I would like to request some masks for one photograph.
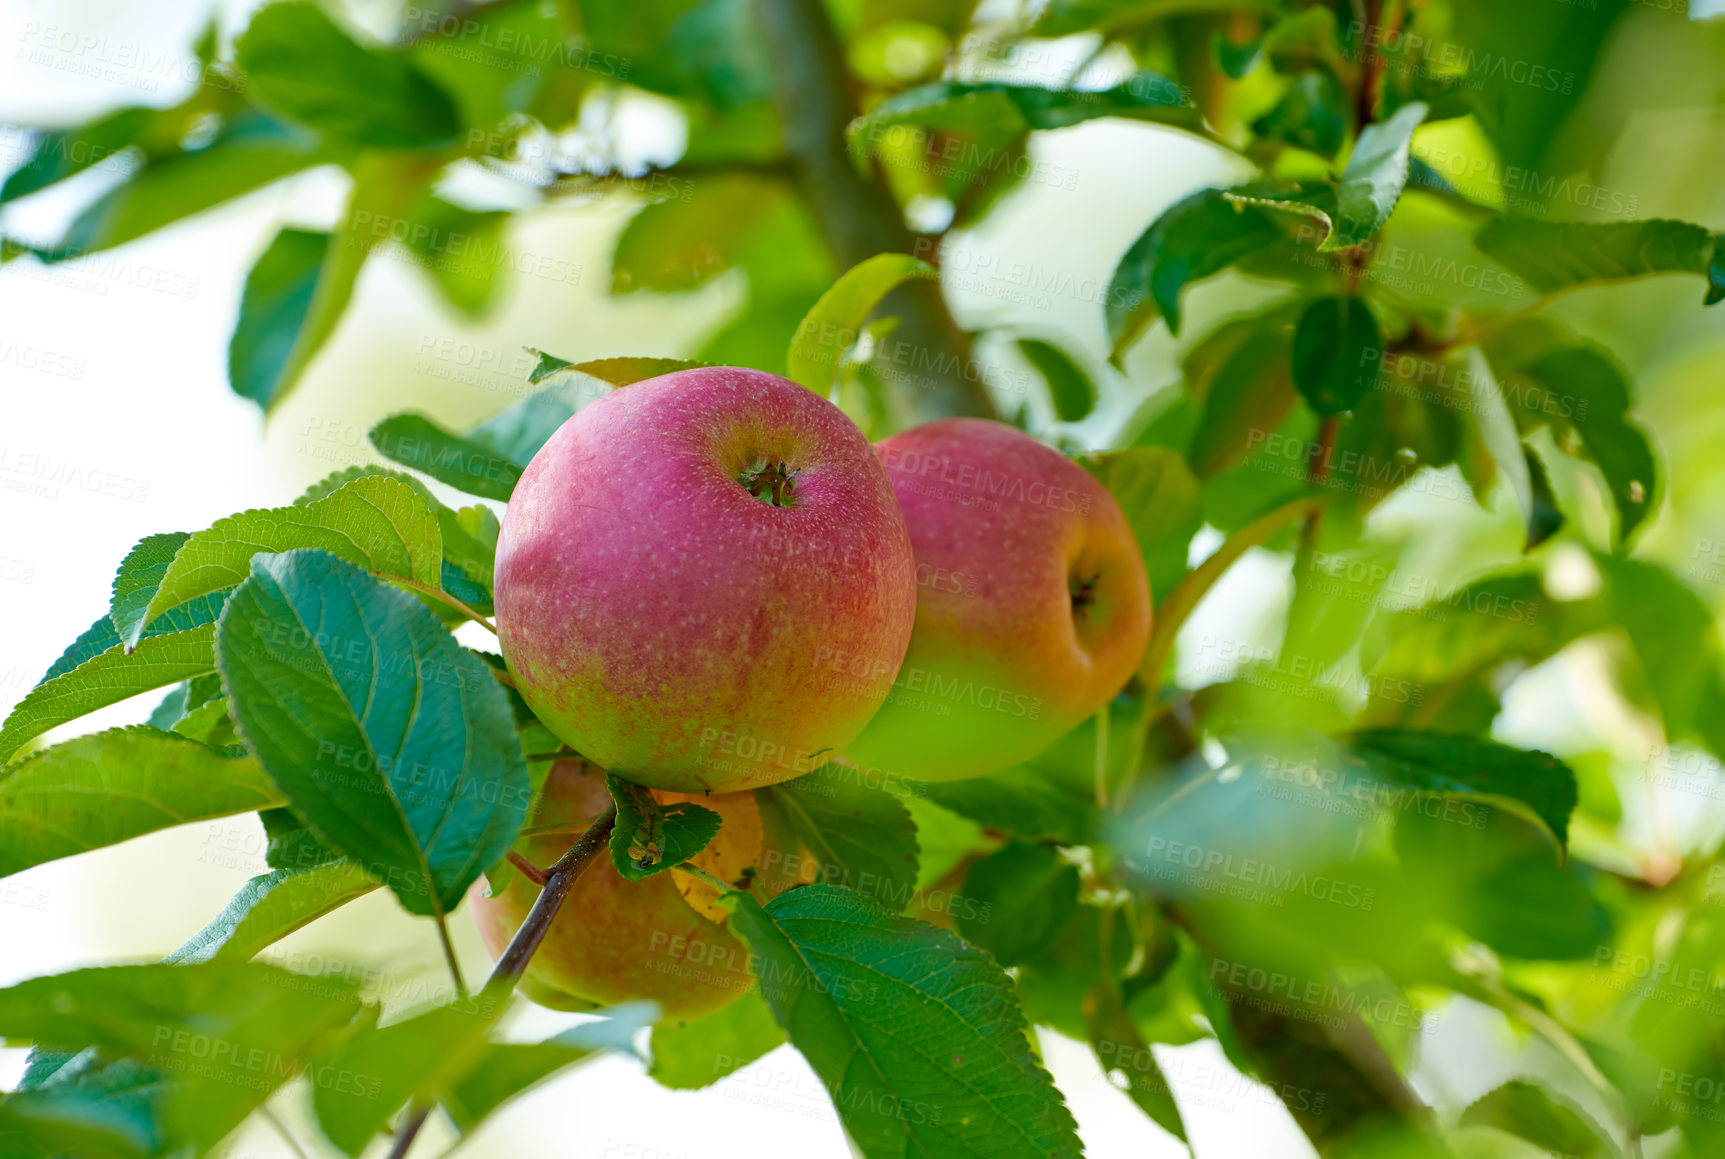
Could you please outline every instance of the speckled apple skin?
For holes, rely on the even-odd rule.
[[[1126,517],[1106,489],[1080,466],[1014,428],[987,420],[960,418],[932,421],[877,444],[910,531],[916,561],[918,604],[911,646],[886,704],[844,755],[856,764],[892,776],[943,782],[982,775],[1031,759],[1096,711],[1124,686],[1144,654],[1151,626],[1151,598],[1141,553]],[[1073,581],[1093,582],[1088,607],[1074,610]]]
[[[635,782],[681,792],[729,791],[774,783],[812,771],[853,739],[883,702],[908,645],[917,602],[910,542],[885,471],[861,432],[837,407],[789,380],[754,370],[701,367],[626,386],[587,405],[559,429],[528,465],[506,510],[497,547],[495,606],[501,651],[523,697],[548,728],[585,756]],[[772,506],[751,495],[736,477],[764,457],[796,470],[791,506]]]
[[[557,1009],[586,1009],[632,1000],[658,1001],[669,1019],[694,1018],[721,1008],[751,988],[746,949],[727,929],[689,904],[670,870],[631,884],[616,871],[606,850],[575,883],[525,972],[521,989],[534,1000]],[[579,761],[562,761],[553,766],[531,824],[564,824],[569,831],[518,841],[516,851],[543,868],[551,865],[611,801],[601,770]],[[497,896],[487,896],[484,879],[471,888],[468,900],[483,941],[494,958],[499,957],[535,902],[540,888],[517,873]],[[752,835],[752,847],[745,841],[697,863],[726,880],[736,880],[743,866],[759,860],[761,821],[752,794],[704,796],[695,803],[721,814],[721,833]]]

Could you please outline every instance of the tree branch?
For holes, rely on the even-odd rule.
[[[614,804],[591,825],[548,872],[542,891],[495,967],[484,988],[485,993],[506,992],[514,987],[542,941],[574,883],[606,847],[615,822]]]
[[[542,891],[496,965],[481,994],[502,997],[515,986],[549,929],[572,886],[606,847],[615,822],[615,808],[613,804],[584,832],[546,874]],[[388,1159],[403,1159],[429,1116],[430,1106],[415,1104],[405,1117]]]
[[[755,0],[755,12],[774,62],[774,102],[783,127],[785,149],[817,225],[835,261],[845,269],[881,252],[917,252],[914,240],[892,195],[878,177],[859,172],[846,149],[845,130],[857,112],[840,43],[819,0]],[[895,399],[913,422],[954,414],[993,416],[994,406],[970,366],[970,343],[946,306],[937,282],[915,281],[892,292],[881,307],[901,319],[894,338],[918,353],[918,377],[928,389],[899,388]]]

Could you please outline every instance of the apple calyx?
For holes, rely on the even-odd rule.
[[[1087,578],[1072,577],[1069,587],[1073,615],[1077,618],[1082,618],[1095,599],[1095,590],[1100,578],[1099,574]]]
[[[793,492],[794,482],[800,469],[788,468],[783,462],[758,460],[755,464],[737,476],[738,481],[750,494],[770,506],[787,507],[796,505],[796,497]]]

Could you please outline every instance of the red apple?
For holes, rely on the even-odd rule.
[[[985,420],[957,418],[931,422],[884,440],[877,447],[903,511],[914,547],[918,601],[912,644],[885,705],[845,754],[850,761],[888,776],[940,781],[984,775],[1033,757],[1097,710],[1124,686],[1144,654],[1151,626],[1151,602],[1143,559],[1128,521],[1108,491],[1080,466],[1010,426]]]
[[[585,407],[559,429],[527,466],[508,505],[497,549],[495,607],[501,650],[523,698],[549,728],[586,757],[638,783],[672,790],[721,792],[769,784],[810,772],[853,739],[884,701],[907,647],[917,603],[910,542],[885,471],[861,432],[836,406],[789,380],[753,370],[717,367],[681,371],[621,388]]]
[[[559,1009],[586,1009],[642,998],[657,1001],[669,1018],[697,1017],[726,1005],[752,986],[747,950],[721,923],[729,913],[717,905],[717,890],[698,880],[670,870],[631,884],[617,871],[604,851],[574,885],[523,975],[521,990],[535,1001]],[[533,864],[548,868],[611,802],[602,770],[577,759],[553,765],[529,826],[540,835],[523,838],[514,848]],[[735,882],[762,857],[762,818],[751,793],[690,797],[662,792],[654,794],[664,804],[686,799],[719,813],[723,822],[717,838],[692,861],[725,881]],[[496,896],[487,896],[483,879],[470,890],[469,900],[483,940],[494,958],[500,956],[536,900],[540,887],[516,873]]]

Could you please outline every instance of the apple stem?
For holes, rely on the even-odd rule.
[[[543,888],[529,913],[499,960],[485,986],[485,992],[506,992],[513,988],[538,948],[573,884],[605,848],[615,823],[616,811],[613,804],[573,843],[565,854],[545,873]]]
[[[673,867],[675,871],[681,872],[698,879],[719,890],[721,894],[733,892],[738,892],[737,887],[724,881],[715,875],[691,862],[685,862]]]

